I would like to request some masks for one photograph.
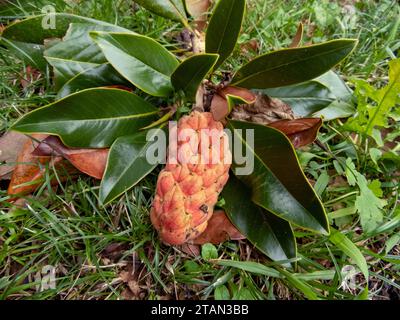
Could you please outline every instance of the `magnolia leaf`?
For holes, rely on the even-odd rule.
[[[211,102],[210,110],[213,115],[214,120],[219,121],[223,120],[233,109],[236,104],[253,104],[256,100],[256,95],[252,92],[246,89],[232,86],[228,86],[220,89],[215,93]]]
[[[219,57],[217,54],[198,54],[190,57],[183,61],[176,69],[171,76],[172,85],[174,86],[175,90],[182,90],[185,94],[188,99],[192,101],[195,99],[196,93],[202,81],[212,69]]]
[[[301,42],[302,42],[303,36],[303,32],[304,32],[303,28],[303,24],[300,22],[297,29],[296,33],[289,47],[290,48],[294,48],[298,47]]]
[[[72,78],[62,86],[57,95],[57,99],[60,99],[74,93],[85,89],[99,87],[115,85],[126,85],[128,82],[118,74],[114,68],[108,63],[104,63],[88,69],[78,74]]]
[[[187,26],[187,22],[183,0],[137,0],[135,2],[152,12],[160,16],[176,21],[181,22]]]
[[[219,54],[219,58],[215,68],[220,65],[230,56],[234,49],[239,35],[243,19],[246,4],[246,0],[220,0],[215,8],[206,33],[206,53],[212,53]]]
[[[290,139],[292,143],[295,148],[301,147],[311,143],[316,139],[318,132],[322,125],[322,120],[317,118],[304,118],[292,120],[286,119],[274,122],[267,125],[274,128],[282,132]]]
[[[154,144],[153,140],[161,133],[163,133],[163,129],[153,129],[150,131],[143,131],[131,135],[118,138],[111,147],[109,154],[106,171],[100,187],[100,201],[105,205],[122,194],[127,190],[136,184],[156,167],[160,163],[150,163],[147,158],[147,152],[149,147]],[[163,158],[166,155],[158,155]]]
[[[16,160],[21,151],[23,146],[30,138],[25,135],[15,132],[11,131],[6,133],[0,137],[0,179],[7,179],[14,169],[16,164]]]
[[[108,149],[92,149],[70,148],[64,145],[58,137],[54,136],[49,136],[40,143],[32,153],[32,155],[39,156],[50,156],[52,155],[61,156],[67,160],[76,168],[80,171],[88,175],[97,179],[101,179],[105,170],[107,158],[109,151]]]
[[[223,210],[215,210],[212,216],[208,222],[207,227],[198,237],[193,240],[193,244],[201,245],[206,243],[219,244],[229,240],[236,240],[245,239],[245,238],[232,223],[231,223]]]
[[[277,98],[289,105],[297,116],[306,117],[321,117],[326,121],[334,119],[347,117],[355,113],[355,109],[351,104],[352,92],[339,76],[332,71],[330,71],[317,78],[307,82],[295,85],[259,90],[258,91],[273,98]]]
[[[90,69],[97,68],[97,73],[100,78],[120,78],[118,74],[112,67],[108,67],[106,71],[99,66],[107,62],[102,52],[95,42],[89,37],[89,32],[94,31],[110,31],[134,33],[126,29],[116,26],[107,24],[71,23],[71,24],[63,40],[52,46],[44,52],[45,58],[54,68],[56,84],[57,89],[61,88],[66,82],[78,75]],[[99,70],[104,72],[99,75]],[[122,81],[120,79],[118,83]]]
[[[227,184],[222,191],[222,196],[225,202],[224,207],[226,214],[235,226],[252,244],[269,257],[275,261],[288,260],[296,257],[296,244],[292,230],[288,222],[279,218],[266,210],[258,206],[251,201],[251,191],[238,179],[234,176],[231,176]]]
[[[5,38],[1,38],[0,43],[4,44],[10,52],[11,52],[17,57],[23,61],[28,65],[32,66],[40,70],[44,71],[46,70],[47,62],[43,56],[44,46],[37,44],[28,43],[11,40]]]
[[[112,26],[111,24],[84,17],[63,13],[55,13],[51,15],[41,15],[35,16],[19,21],[13,22],[5,28],[1,36],[4,44],[20,58],[28,64],[44,71],[47,65],[46,61],[43,57],[44,43],[46,39],[62,38],[65,34],[71,23],[86,23],[98,25],[105,25]],[[43,28],[43,23],[49,23],[54,21],[54,27]]]
[[[186,7],[187,12],[194,18],[194,23],[196,27],[196,30],[202,30],[205,28],[207,19],[207,14],[209,9],[212,4],[212,0],[184,0]]]
[[[232,166],[237,177],[251,189],[251,198],[255,203],[283,219],[309,230],[329,235],[329,227],[327,217],[323,206],[318,196],[309,183],[300,166],[294,149],[288,138],[283,133],[273,128],[243,121],[230,120],[227,125],[235,138],[241,140],[242,144],[233,148],[234,160]],[[246,155],[243,160],[239,158],[242,154]]]
[[[120,136],[132,134],[138,130],[154,121],[158,112],[156,108],[135,94],[123,90],[107,88],[94,88],[84,90],[66,97],[48,105],[35,110],[22,117],[12,127],[12,129],[24,133],[43,132],[59,136],[65,145],[73,147],[98,148],[108,147]]]
[[[7,191],[8,195],[16,195],[29,194],[35,191],[44,181],[49,168],[54,169],[60,169],[60,173],[59,178],[62,180],[67,177],[66,173],[73,173],[67,162],[62,159],[62,157],[52,157],[48,156],[38,157],[32,154],[32,152],[36,147],[40,141],[48,136],[44,134],[32,134],[32,140],[30,139],[24,143],[22,149],[17,158],[15,167],[12,174],[10,183]],[[58,179],[52,179],[50,184],[54,185],[58,184]]]
[[[125,78],[133,84],[145,92],[151,95],[164,97],[170,95],[173,90],[170,77],[178,65],[178,61],[172,54],[156,41],[148,37],[135,34],[98,32],[93,32],[90,34],[102,50],[107,59],[116,70]]]
[[[330,41],[320,44],[297,48],[284,49],[268,53],[258,57],[248,63],[239,69],[232,79],[232,85],[238,86],[251,89],[259,89],[280,87],[308,81],[326,72],[339,63],[350,54],[357,44],[357,40],[349,39],[339,39]]]

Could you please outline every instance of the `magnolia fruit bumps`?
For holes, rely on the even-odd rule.
[[[170,138],[167,164],[158,177],[156,193],[150,215],[152,223],[158,231],[163,242],[172,245],[182,244],[197,237],[206,229],[208,221],[211,217],[220,192],[221,192],[229,177],[229,170],[231,162],[231,155],[228,138],[221,123],[213,119],[211,113],[194,111],[190,115],[182,117],[179,121],[177,126],[170,127]]]

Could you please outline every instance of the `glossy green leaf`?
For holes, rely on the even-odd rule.
[[[26,64],[31,66],[40,70],[46,70],[47,62],[44,58],[43,55],[44,50],[44,46],[42,45],[31,43],[22,42],[11,40],[5,38],[1,38],[0,44],[4,44],[10,52],[11,52],[17,57],[26,63]]]
[[[102,24],[109,25],[108,23],[99,21],[92,19],[75,15],[62,13],[56,13],[50,17],[45,15],[40,15],[36,16],[12,23],[5,28],[1,36],[4,44],[21,59],[27,63],[41,70],[45,70],[47,64],[43,58],[44,42],[47,39],[60,38],[64,36],[71,22],[72,23],[83,23]],[[54,28],[43,28],[42,23],[43,22],[47,23],[54,18]]]
[[[335,229],[331,228],[331,234],[329,240],[354,261],[360,269],[366,279],[368,280],[369,276],[368,266],[364,257],[361,252],[353,242],[342,233]]]
[[[128,83],[125,79],[121,77],[109,63],[105,63],[86,70],[78,74],[69,80],[59,91],[57,95],[57,99],[60,99],[69,95],[76,92],[83,90],[83,89],[99,87],[113,85],[122,85]]]
[[[114,141],[118,137],[135,133],[139,129],[154,121],[158,111],[155,107],[136,95],[123,90],[103,88],[96,88],[94,89],[87,89],[71,95],[48,105],[35,110],[29,113],[16,122],[11,129],[25,133],[34,133],[36,132],[47,133],[59,136],[64,144],[73,147],[89,147],[94,148],[109,147]]]
[[[55,13],[54,16],[55,28],[43,28],[42,22],[49,22],[45,17],[50,18],[50,16],[44,15],[39,15],[28,18],[21,21],[17,21],[7,26],[2,33],[2,37],[12,40],[29,43],[43,44],[45,39],[56,38],[62,38],[65,34],[71,23],[85,23],[109,25],[108,23],[84,17],[65,13]]]
[[[243,19],[246,4],[246,0],[220,0],[215,8],[206,33],[206,53],[212,53],[219,54],[219,58],[216,67],[221,64],[230,56],[234,49],[239,35]]]
[[[274,98],[278,98],[290,106],[295,114],[302,117],[314,117],[318,118],[322,117],[326,121],[338,118],[342,118],[350,116],[355,113],[355,109],[351,103],[352,93],[348,87],[338,75],[332,71],[330,71],[317,78],[307,82],[295,85],[260,90],[256,90]]]
[[[352,90],[348,87],[341,77],[336,73],[331,70],[327,72],[316,78],[315,81],[316,81],[327,87],[334,97],[342,101],[350,101],[352,98],[353,94]]]
[[[68,81],[77,75],[87,70],[95,68],[107,62],[101,50],[88,34],[92,31],[110,31],[134,33],[126,29],[117,26],[106,24],[72,23],[63,40],[52,46],[44,52],[45,57],[49,63],[54,67],[56,82],[56,88],[60,88]],[[107,71],[114,74],[109,76],[116,77],[118,73],[112,68]]]
[[[225,201],[224,209],[231,221],[242,234],[255,246],[269,257],[275,261],[288,260],[296,257],[296,242],[290,224],[286,221],[272,214],[266,210],[258,206],[251,201],[251,190],[246,187],[239,179],[232,175],[222,192],[222,196]]]
[[[312,116],[317,118],[321,118],[321,117],[326,121],[332,120],[334,119],[351,117],[356,111],[355,106],[354,108],[353,104],[338,100],[334,100],[333,102],[326,107],[319,111],[314,113]]]
[[[176,90],[182,90],[185,94],[187,98],[193,101],[196,95],[198,88],[202,81],[208,74],[215,64],[219,56],[216,54],[198,54],[190,57],[183,61],[176,69],[173,73],[171,77],[172,84]]]
[[[302,117],[306,117],[310,116],[314,113],[319,111],[328,106],[334,101],[334,97],[329,90],[329,89],[322,84],[314,81],[311,81],[296,85],[261,90],[261,92],[273,98],[277,98],[288,104],[292,109],[295,114]]]
[[[173,72],[179,64],[176,58],[167,50],[161,45],[151,38],[134,34],[96,32],[90,34],[102,50],[107,59],[118,72],[129,81],[145,92],[151,95],[164,97],[170,95],[173,90],[170,78]]]
[[[127,190],[136,184],[156,167],[159,163],[149,163],[146,157],[147,149],[155,142],[153,141],[160,133],[163,134],[163,129],[154,129],[150,131],[142,131],[135,134],[118,138],[113,144],[110,149],[106,169],[101,183],[99,196],[101,202],[105,205],[122,194]]]
[[[287,137],[279,131],[273,128],[248,122],[230,120],[227,124],[234,138],[241,142],[242,149],[234,145],[234,161],[232,166],[237,177],[247,185],[251,190],[252,199],[255,203],[276,215],[306,229],[326,234],[330,233],[327,217],[323,206],[317,195],[309,183],[301,168],[294,149]],[[241,154],[245,155],[248,162],[254,161],[254,168],[250,167],[244,170],[243,164],[240,164],[238,159]],[[245,140],[246,134],[250,134],[249,139]],[[250,138],[252,133],[254,139]]]
[[[137,0],[135,2],[152,12],[160,16],[186,24],[186,15],[183,0]]]
[[[358,42],[352,39],[340,39],[305,47],[284,49],[268,53],[258,57],[248,63],[238,70],[232,80],[232,84],[242,87],[256,89],[273,88],[295,84],[307,81],[321,75],[329,70],[340,62],[350,54]]]

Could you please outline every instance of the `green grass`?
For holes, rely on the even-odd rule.
[[[0,190],[0,299],[121,299],[126,298],[149,299],[211,299],[215,298],[248,299],[302,299],[306,298],[355,299],[369,283],[369,299],[400,299],[400,255],[399,238],[400,222],[398,169],[379,161],[379,168],[374,165],[369,152],[374,145],[361,144],[357,137],[341,130],[342,122],[337,120],[324,125],[319,137],[326,150],[314,145],[298,152],[307,176],[316,183],[332,224],[356,244],[366,259],[370,274],[368,281],[359,272],[355,278],[355,288],[349,289],[343,286],[342,268],[355,263],[327,238],[301,230],[295,230],[299,252],[295,270],[286,271],[280,266],[286,262],[272,263],[246,241],[226,242],[195,258],[178,248],[162,245],[150,223],[149,214],[157,171],[153,173],[137,186],[107,207],[98,206],[98,182],[84,176],[60,183],[55,189],[50,187],[50,181],[57,173],[51,171],[42,187],[31,197],[27,197],[27,207],[17,208],[6,202],[6,190]],[[306,34],[304,42],[316,42],[339,37],[359,38],[359,44],[354,54],[341,65],[338,71],[349,81],[356,78],[364,79],[377,86],[387,83],[388,60],[398,55],[400,44],[400,6],[392,0],[356,2],[355,7],[327,1],[249,1],[250,5],[240,42],[257,39],[259,53],[288,46],[301,20],[304,24]],[[26,76],[26,67],[0,46],[0,131],[5,132],[17,118],[31,109],[49,102],[54,98],[49,75],[43,75],[23,89],[20,85],[20,76]],[[179,32],[180,26],[131,5],[132,1],[71,1],[67,4],[59,0],[52,2],[58,11],[66,11],[115,23],[169,43],[175,42],[171,34]],[[348,158],[352,159],[357,170],[370,180],[380,179],[382,192],[381,198],[387,201],[383,226],[371,234],[363,234],[358,215],[353,209],[358,189],[348,184],[345,169],[340,167]],[[20,1],[0,12],[0,22],[5,24],[13,19],[36,13],[49,1]],[[56,267],[56,288],[41,292],[35,289],[35,276],[46,264]],[[223,266],[207,259],[208,255],[231,261]],[[241,62],[237,54],[226,63],[237,67]],[[392,122],[393,133],[399,132],[399,122]],[[389,238],[395,244],[389,251],[385,250]],[[262,267],[250,264],[246,262],[259,262]],[[258,53],[246,53],[248,59]],[[323,182],[327,174],[329,183]]]

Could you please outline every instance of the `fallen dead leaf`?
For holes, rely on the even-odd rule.
[[[176,36],[176,40],[180,43],[180,45],[183,49],[183,53],[188,56],[191,56],[192,54],[196,54],[200,53],[205,52],[205,33],[196,29],[192,31],[194,32],[187,30],[189,29],[185,29]]]
[[[256,99],[256,95],[252,92],[250,90],[238,87],[231,86],[227,86],[217,90],[212,99],[211,104],[210,110],[213,116],[214,120],[219,121],[223,120],[230,112],[228,103],[227,98],[228,95],[238,97],[244,101],[249,105],[255,103]]]
[[[33,152],[33,155],[40,156],[47,156],[54,155],[63,157],[69,161],[75,168],[88,175],[97,179],[101,179],[105,170],[109,149],[86,149],[72,148],[65,146],[59,138],[55,136],[49,136],[41,142]]]
[[[23,89],[25,89],[35,81],[36,81],[40,78],[41,74],[40,71],[28,65],[24,71],[26,72],[21,72],[20,77],[20,82]]]
[[[187,243],[185,243],[180,246],[177,247],[183,252],[190,256],[195,257],[200,255],[200,249],[199,245]]]
[[[295,148],[301,147],[314,142],[317,136],[319,130],[322,125],[322,119],[318,118],[303,118],[299,119],[290,120],[288,119],[282,120],[268,124],[268,126],[277,129],[282,132],[290,139],[292,143]]]
[[[240,240],[245,238],[236,228],[230,221],[223,210],[216,210],[209,221],[206,230],[199,236],[192,241],[193,244],[201,245],[207,243],[219,244],[226,241],[231,240]]]
[[[195,29],[196,29],[200,31],[204,30],[207,24],[207,14],[212,4],[212,0],[186,0],[186,6],[189,13],[194,19],[194,23]]]
[[[12,174],[10,183],[8,189],[8,195],[25,194],[29,194],[36,190],[42,183],[46,173],[46,168],[62,169],[72,173],[71,167],[68,162],[64,161],[62,157],[54,157],[46,156],[38,157],[33,155],[32,152],[37,146],[40,141],[47,137],[47,135],[41,134],[32,134],[32,140],[30,139],[24,143],[23,147],[16,160],[16,165]],[[55,185],[59,182],[55,178],[51,183]],[[59,179],[63,179],[62,175]],[[10,199],[11,201],[15,199]]]
[[[303,38],[304,29],[303,28],[303,24],[300,22],[297,29],[296,33],[290,45],[289,44],[289,48],[295,48],[299,46]]]
[[[259,49],[259,43],[257,39],[252,39],[248,41],[241,44],[240,48],[243,55],[246,55],[250,53],[257,53]]]
[[[122,257],[125,252],[129,249],[129,245],[125,243],[112,243],[108,245],[104,248],[104,249],[100,254],[101,258],[105,258],[110,260],[110,262],[115,263],[119,261]]]
[[[11,131],[4,134],[0,139],[0,179],[9,179],[11,176],[11,174],[15,167],[17,158],[23,147],[26,141],[30,140],[28,136],[14,131]]]
[[[243,105],[235,106],[230,114],[232,119],[252,122],[262,124],[268,124],[279,120],[286,119],[295,119],[292,109],[286,104],[280,100],[275,98],[271,98],[266,95],[262,94],[257,94],[255,104],[247,105]]]
[[[215,94],[213,97],[210,108],[210,111],[215,121],[220,121],[224,119],[229,113],[229,109],[227,100],[218,94]]]

